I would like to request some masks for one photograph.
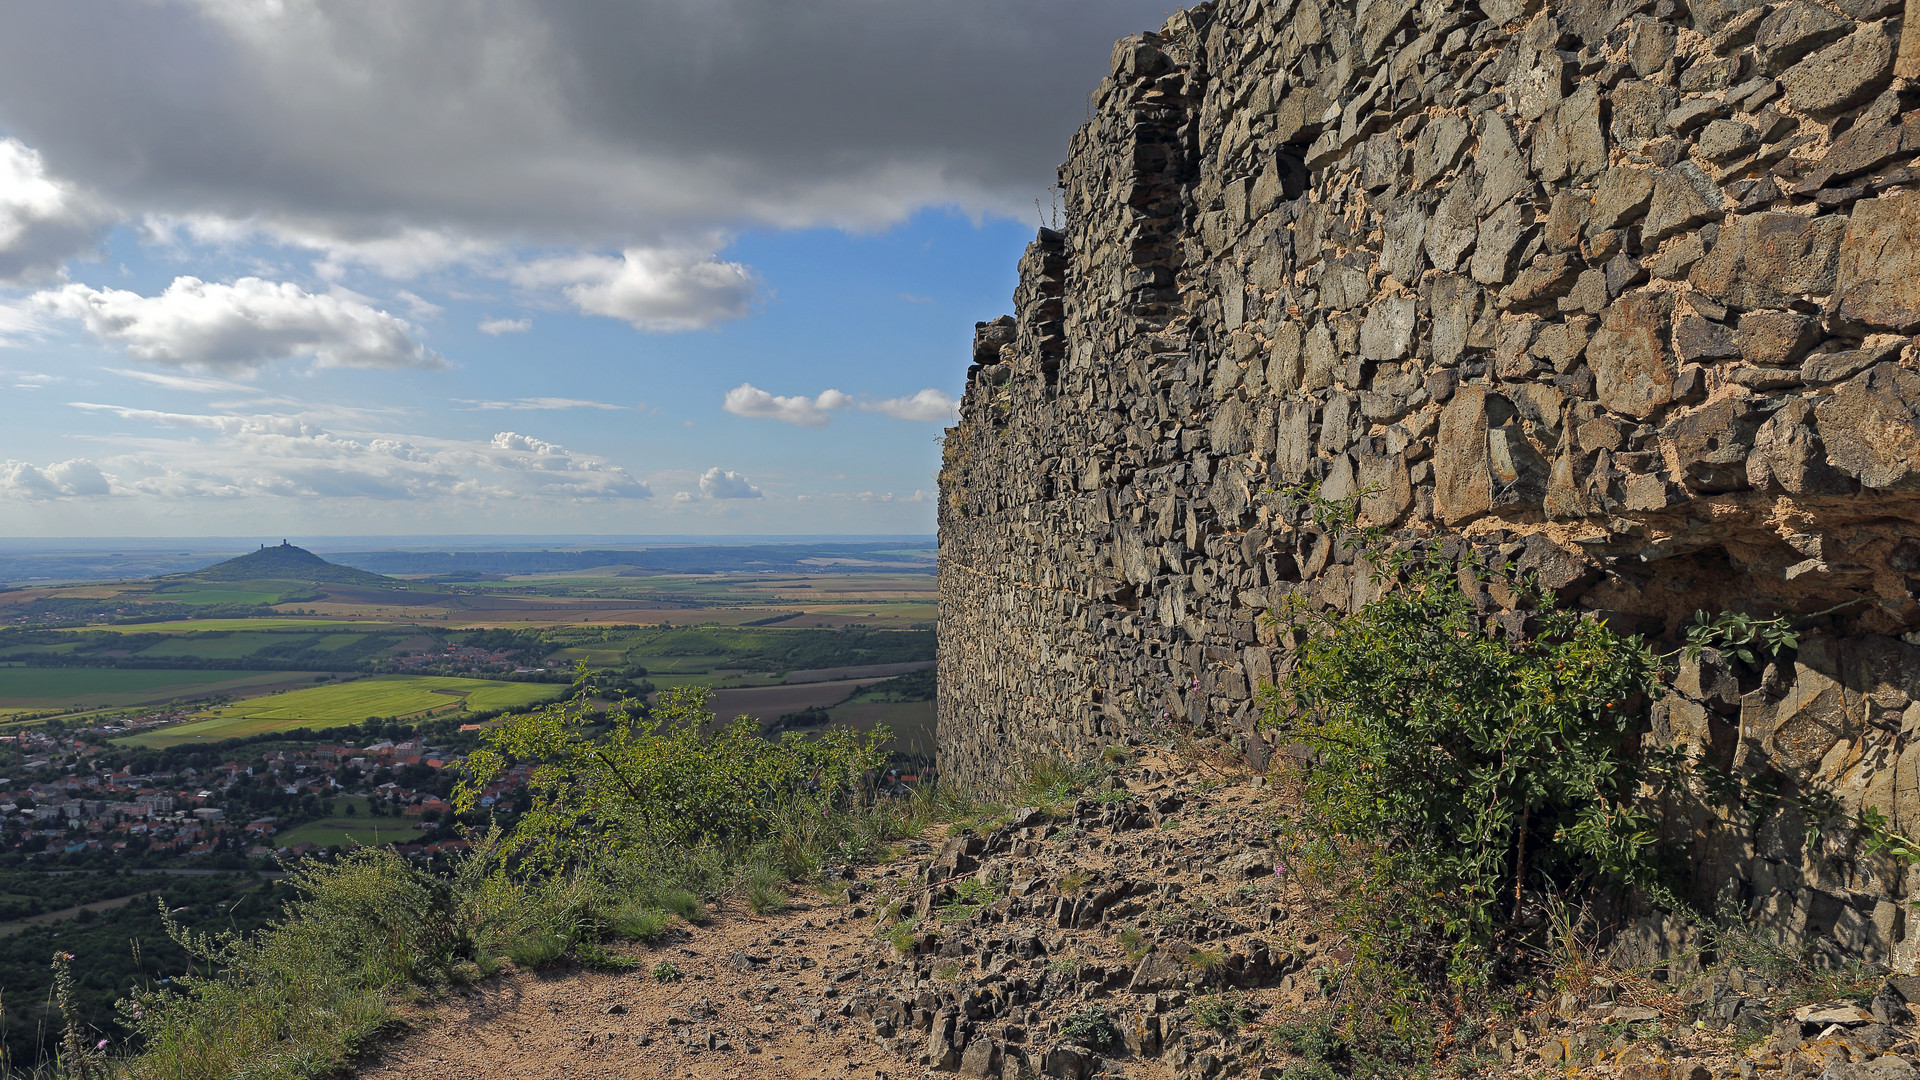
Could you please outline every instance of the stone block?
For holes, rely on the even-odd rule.
[[[1736,309],[1783,308],[1803,297],[1824,297],[1834,290],[1843,236],[1849,227],[1846,219],[1834,214],[1816,217],[1780,212],[1763,212],[1728,219],[1713,249],[1697,264],[1687,278],[1691,285],[1713,299]]]
[[[1831,464],[1869,489],[1887,491],[1920,491],[1920,374],[1884,362],[1843,383],[1835,393],[1822,399],[1815,410]]]
[[[1885,24],[1871,24],[1860,27],[1847,37],[1814,53],[1779,75],[1789,103],[1793,108],[1819,116],[1830,115],[1866,102],[1886,87],[1893,73],[1896,45]]]
[[[1908,333],[1920,330],[1920,197],[1907,195],[1863,200],[1856,203],[1846,223],[1838,260],[1834,313],[1840,321],[1863,328]]]
[[[1672,302],[1668,293],[1638,292],[1624,295],[1602,314],[1601,326],[1587,346],[1586,355],[1595,377],[1595,389],[1599,402],[1613,412],[1645,418],[1673,399],[1676,366],[1666,342]]]

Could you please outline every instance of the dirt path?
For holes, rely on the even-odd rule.
[[[901,1058],[885,1053],[870,1031],[837,1015],[842,991],[825,978],[835,956],[872,942],[870,923],[844,918],[842,907],[805,899],[783,914],[762,918],[739,911],[716,911],[713,924],[664,947],[632,951],[643,967],[619,975],[564,968],[542,973],[513,972],[441,1003],[416,1021],[416,1029],[357,1074],[362,1080],[597,1080],[603,1078],[822,1080],[888,1080],[906,1075]],[[664,959],[683,973],[678,982],[657,983],[651,969]]]

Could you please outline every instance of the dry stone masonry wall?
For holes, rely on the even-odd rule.
[[[1362,491],[1361,516],[1400,535],[1523,569],[1616,625],[1671,639],[1697,609],[1809,615],[1798,654],[1759,673],[1705,658],[1649,719],[1649,738],[1697,746],[1724,764],[1832,785],[1849,811],[1878,806],[1905,833],[1920,826],[1920,362],[1912,338],[1920,319],[1920,48],[1896,0],[1320,0],[1222,0],[1175,14],[1161,30],[1121,42],[1059,177],[1066,213],[1022,258],[1014,314],[979,327],[960,422],[946,440],[941,507],[940,764],[949,777],[995,784],[1031,755],[1081,751],[1180,717],[1263,756],[1253,696],[1286,662],[1263,615],[1290,595],[1351,612],[1372,595],[1367,568],[1268,492],[1315,480],[1332,499]],[[1755,832],[1709,828],[1706,809],[1692,843],[1703,903],[1745,905],[1756,921],[1910,967],[1920,947],[1905,901],[1920,882],[1837,841],[1808,841],[1791,814]]]

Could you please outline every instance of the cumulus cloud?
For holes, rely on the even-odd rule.
[[[701,476],[699,483],[701,494],[712,499],[755,499],[763,497],[762,491],[750,483],[747,477],[734,471],[713,467]]]
[[[753,274],[742,264],[722,261],[699,250],[629,248],[618,257],[585,254],[541,259],[510,271],[514,283],[531,288],[558,286],[565,297],[582,313],[622,319],[641,331],[678,332],[704,328],[748,315],[757,289]]]
[[[306,415],[186,413],[82,402],[74,407],[155,427],[196,433],[187,438],[157,436],[115,439],[129,451],[100,462],[111,471],[113,492],[176,499],[234,498],[252,496],[300,498],[348,497],[387,500],[461,499],[479,502],[508,499],[593,500],[651,498],[651,488],[620,466],[532,435],[508,431],[481,442],[389,433],[341,433]],[[54,474],[51,467],[37,471],[41,478],[10,467],[0,471],[0,491],[45,489],[44,479],[87,494],[89,478],[80,473]]]
[[[723,401],[725,411],[744,417],[777,420],[801,426],[818,427],[829,423],[833,411],[851,407],[908,421],[947,421],[957,418],[957,403],[949,394],[934,388],[924,389],[911,396],[872,401],[859,400],[836,389],[827,389],[817,396],[776,396],[749,383],[744,383],[727,392]]]
[[[34,294],[34,303],[49,314],[76,319],[99,339],[122,347],[133,359],[164,366],[245,376],[277,361],[305,357],[322,367],[445,367],[444,358],[415,339],[409,322],[353,299],[310,293],[293,284],[246,276],[230,284],[209,283],[193,277],[179,277],[156,297],[118,289],[96,289],[78,283]]]
[[[72,497],[109,495],[111,491],[111,481],[94,462],[84,459],[73,459],[41,467],[25,462],[10,460],[0,461],[0,497],[38,501]]]
[[[513,319],[497,318],[484,320],[477,325],[480,332],[492,336],[526,332],[532,329],[532,321],[528,318]]]
[[[948,394],[935,388],[925,388],[908,397],[894,398],[860,404],[863,410],[877,412],[897,419],[913,421],[950,421],[958,418],[958,403]]]
[[[17,281],[55,275],[68,258],[97,247],[113,217],[67,182],[48,175],[40,154],[17,139],[0,138],[0,280]]]
[[[838,390],[828,389],[811,399],[805,396],[777,396],[746,383],[727,391],[723,403],[725,411],[740,416],[759,419],[772,419],[800,426],[817,427],[829,423],[831,411],[847,407],[854,399]]]
[[[129,6],[109,0],[65,0],[0,8],[0,116],[42,150],[61,175],[136,210],[265,222],[341,246],[344,258],[387,259],[396,269],[430,260],[437,245],[422,236],[526,238],[563,247],[616,235],[623,245],[718,226],[885,225],[928,205],[1023,213],[1049,182],[1115,38],[1157,24],[1168,10],[1163,0],[936,0],[877,5],[867,0],[730,0],[571,5],[512,0],[397,5],[383,0],[258,4],[220,0]],[[860,64],[820,64],[821,56],[861,56]]]

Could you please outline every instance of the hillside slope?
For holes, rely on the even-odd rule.
[[[335,564],[307,550],[284,542],[278,546],[263,546],[258,550],[197,571],[165,576],[161,581],[229,582],[271,580],[294,580],[393,589],[408,589],[409,583],[382,575]]]
[[[416,1019],[415,1030],[358,1075],[364,1080],[441,1076],[471,1080],[547,1075],[631,1077],[893,1078],[943,1072],[972,1077],[1274,1078],[1332,1080],[1336,1076],[1612,1076],[1667,1080],[1722,1080],[1757,1075],[1912,1080],[1916,1036],[1902,990],[1920,996],[1920,980],[1849,982],[1847,977],[1736,962],[1674,964],[1659,972],[1599,969],[1579,950],[1543,954],[1510,991],[1439,1003],[1415,975],[1384,1001],[1365,959],[1339,930],[1352,916],[1342,890],[1289,873],[1275,846],[1280,799],[1261,777],[1169,755],[1122,772],[1112,796],[1026,810],[909,849],[919,854],[867,871],[836,901],[812,895],[770,918],[733,911],[658,948],[636,950],[630,975],[569,970],[505,976]],[[649,974],[664,960],[683,972],[680,981],[660,983]]]

